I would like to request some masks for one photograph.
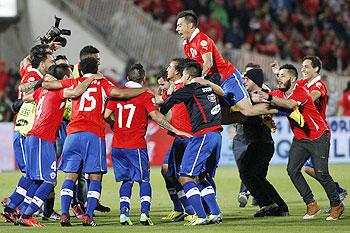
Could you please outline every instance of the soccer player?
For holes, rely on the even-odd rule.
[[[25,136],[31,129],[34,122],[35,108],[35,103],[23,103],[22,97],[24,93],[19,91],[17,104],[18,103],[19,112],[17,115],[14,136],[13,146],[17,163],[23,175],[19,181],[15,191],[9,198],[9,204],[4,208],[4,212],[1,214],[7,221],[15,223],[19,217],[14,210],[19,206],[19,213],[23,214],[25,210],[31,202],[37,186],[25,175],[26,169],[25,137]],[[53,63],[52,51],[48,45],[37,45],[30,49],[30,54],[22,60],[20,66],[21,80],[21,84],[42,79],[47,72],[49,68]]]
[[[72,109],[71,120],[67,127],[67,136],[65,144],[64,143],[60,169],[66,173],[66,177],[61,190],[61,205],[62,213],[60,221],[62,226],[70,226],[69,211],[69,207],[72,199],[75,182],[81,172],[89,174],[91,181],[88,188],[87,201],[87,206],[83,221],[83,226],[97,226],[93,219],[93,213],[99,200],[101,189],[101,175],[107,172],[106,156],[105,139],[105,125],[103,113],[105,108],[105,102],[107,97],[129,99],[149,90],[145,88],[139,88],[124,90],[117,88],[106,79],[102,78],[101,80],[96,80],[92,82],[87,90],[78,98],[72,100]],[[87,58],[80,61],[81,70],[84,76],[74,79],[67,79],[60,81],[43,82],[42,86],[48,89],[59,89],[74,86],[92,76],[98,72],[98,61],[94,58]]]
[[[173,203],[173,210],[166,216],[161,219],[164,220],[170,220],[175,222],[179,221],[188,220],[194,215],[194,210],[188,201],[181,185],[178,181],[178,176],[179,166],[181,162],[184,151],[191,139],[175,135],[171,132],[169,132],[170,135],[175,136],[173,143],[166,156],[163,163],[161,172],[165,182],[170,198]],[[179,58],[173,58],[168,67],[167,66],[166,78],[171,84],[171,90],[167,89],[162,96],[162,103],[169,95],[185,86],[181,80],[182,68],[187,59]],[[192,134],[192,127],[188,113],[188,112],[184,103],[180,103],[174,105],[171,109],[171,116],[170,123],[176,128],[187,133]]]
[[[298,84],[305,87],[311,95],[316,107],[322,118],[326,123],[327,127],[329,131],[329,136],[331,136],[331,132],[326,119],[326,111],[328,99],[328,90],[326,85],[321,79],[320,72],[322,68],[322,63],[318,56],[307,56],[303,58],[301,72],[304,78],[301,80],[297,80]],[[304,164],[304,170],[307,174],[316,179],[315,168],[310,157]],[[348,195],[347,191],[340,186],[339,183],[335,182],[340,199],[343,200]],[[272,69],[275,74],[278,75],[279,66],[276,60],[272,65]]]
[[[151,200],[151,189],[149,173],[150,170],[145,136],[147,128],[147,114],[158,124],[176,134],[185,137],[191,137],[190,133],[181,132],[166,121],[164,117],[158,110],[154,103],[154,96],[147,92],[127,101],[119,100],[109,100],[104,116],[106,119],[114,112],[115,117],[112,155],[115,178],[117,182],[122,182],[120,189],[120,223],[124,225],[132,225],[129,215],[130,205],[130,200],[133,183],[138,182],[140,186],[140,191],[141,211],[140,222],[144,225],[154,225],[149,215]],[[130,69],[127,77],[128,81],[125,85],[126,89],[141,88],[145,81],[145,72],[141,64],[133,64]]]
[[[329,147],[330,147],[329,129],[326,123],[320,115],[314,103],[311,95],[304,87],[297,83],[298,72],[293,65],[287,64],[280,67],[278,77],[277,75],[278,90],[273,91],[268,94],[263,92],[259,92],[260,99],[275,105],[289,109],[299,105],[305,120],[305,126],[301,127],[297,125],[293,121],[289,120],[294,136],[293,142],[290,149],[287,170],[290,177],[294,185],[302,197],[307,207],[307,211],[303,218],[306,219],[311,219],[321,212],[320,208],[315,200],[311,190],[301,172],[302,166],[310,156],[314,165],[317,181],[323,186],[331,205],[330,215],[325,220],[337,220],[342,214],[344,210],[344,206],[340,199],[336,189],[335,183],[329,173],[328,168]]]
[[[187,198],[197,214],[198,218],[192,220],[184,225],[204,225],[210,222],[215,223],[219,223],[223,220],[216,199],[215,191],[206,178],[207,174],[213,177],[219,160],[221,147],[221,133],[222,129],[220,121],[221,116],[220,107],[215,94],[210,86],[206,86],[193,82],[193,78],[201,77],[202,73],[202,69],[200,64],[196,62],[189,62],[184,65],[184,69],[182,75],[183,82],[185,86],[172,94],[165,102],[162,106],[161,111],[163,114],[167,112],[176,104],[184,102],[189,114],[194,136],[187,146],[185,150],[181,164],[179,181],[182,185]],[[202,203],[202,196],[211,211],[208,219]],[[197,178],[197,184],[195,181]]]
[[[54,146],[58,129],[62,120],[65,102],[65,98],[74,98],[82,94],[87,88],[94,78],[90,78],[82,83],[74,89],[63,89],[56,91],[49,91],[41,87],[32,93],[24,96],[24,101],[35,101],[37,106],[33,128],[28,133],[25,145],[26,149],[26,159],[27,163],[26,170],[26,174],[34,181],[37,186],[37,189],[31,203],[26,209],[17,223],[27,226],[41,227],[43,224],[37,222],[32,216],[42,205],[46,200],[49,194],[53,189],[56,184],[57,178],[57,159]],[[49,67],[52,69],[51,74],[59,79],[65,78],[69,76],[71,72],[68,65],[61,64],[61,65]]]
[[[215,83],[218,81],[225,93],[223,100],[222,106],[228,105],[232,112],[238,110],[246,116],[253,116],[270,113],[270,112],[266,111],[266,106],[262,104],[256,104],[253,106],[250,101],[249,96],[243,85],[242,76],[238,70],[228,61],[223,59],[212,39],[205,34],[199,31],[198,26],[198,16],[191,10],[181,11],[177,16],[177,21],[176,30],[180,36],[184,41],[184,49],[186,57],[195,60],[203,66],[202,76],[207,76],[206,78],[213,81]],[[279,114],[288,115],[301,125],[303,125],[303,120],[301,115],[297,110],[285,112],[280,110]]]

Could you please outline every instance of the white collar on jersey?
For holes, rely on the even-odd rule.
[[[287,96],[286,96],[285,92],[284,95],[287,99],[294,93],[294,91],[298,85],[297,83],[296,83],[291,93]],[[299,104],[298,103],[298,105],[299,105]]]
[[[142,85],[133,81],[129,81],[125,83],[125,87],[130,88],[142,88]]]
[[[200,31],[197,27],[192,34],[189,40],[185,40],[184,43],[184,44],[188,44],[187,43],[192,41],[194,38]]]
[[[32,71],[36,72],[41,79],[43,79],[44,76],[43,75],[38,69],[34,68],[30,65],[31,66],[28,66],[27,70],[28,72]]]
[[[88,78],[94,75],[95,74],[89,73],[85,74],[84,73],[83,77],[87,77]]]
[[[309,82],[308,82],[306,86],[309,88],[317,82],[321,80],[321,76],[319,75],[317,76],[312,80]]]
[[[183,82],[182,79],[179,79],[175,81],[174,84],[179,84]]]

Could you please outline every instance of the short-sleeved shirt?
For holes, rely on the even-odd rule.
[[[107,103],[107,108],[114,112],[115,116],[114,131],[112,146],[114,148],[123,148],[136,149],[147,148],[145,137],[146,132],[148,123],[148,113],[158,110],[158,109],[154,104],[154,95],[146,92],[139,95],[132,99],[125,101],[124,100],[112,99]],[[131,82],[125,84],[128,86],[127,84]]]
[[[184,132],[191,134],[192,134],[192,126],[191,124],[189,115],[185,104],[183,103],[178,103],[180,104],[175,104],[171,109],[171,118],[169,122],[177,129]],[[175,92],[185,86],[182,82],[175,82]],[[184,138],[186,137],[179,136],[169,131],[169,134],[173,136],[178,137]],[[168,97],[165,92],[165,95],[162,96],[163,100],[164,100]]]
[[[184,49],[186,57],[194,60],[203,65],[204,62],[202,56],[203,55],[209,52],[212,52],[213,61],[213,65],[209,70],[208,74],[212,74],[216,72],[220,73],[222,77],[222,81],[226,80],[229,77],[236,71],[236,68],[228,61],[224,59],[219,52],[213,40],[205,34],[199,31],[198,27],[193,33],[189,41],[184,41]]]
[[[320,115],[312,99],[311,95],[305,87],[295,84],[294,90],[287,97],[283,91],[277,90],[270,92],[270,94],[276,97],[280,98],[293,100],[297,102],[299,106],[299,109],[304,118],[305,123],[304,127],[301,128],[295,121],[288,118],[290,125],[296,139],[300,140],[303,139],[313,140],[317,139],[322,136],[324,132],[329,131],[328,127],[327,127],[326,123]]]
[[[347,92],[344,92],[340,100],[339,104],[344,110],[343,115],[346,116],[350,116],[350,91],[345,91]]]
[[[36,110],[33,128],[28,132],[28,135],[33,135],[45,140],[49,141],[53,143],[55,142],[58,130],[60,126],[62,120],[65,104],[65,100],[63,96],[63,89],[57,90],[53,90],[49,91],[41,87],[33,93],[33,97],[37,107]]]
[[[105,135],[105,126],[104,115],[103,117],[106,102],[106,98],[110,95],[111,90],[116,87],[112,83],[105,79],[95,80],[91,83],[87,89],[81,96],[77,98],[72,100],[72,105],[71,120],[67,127],[67,135],[78,132],[91,132],[104,139]],[[79,77],[75,79],[66,79],[61,81],[61,83],[64,88],[75,87],[80,83],[84,81],[93,74],[85,74],[83,77]]]
[[[20,73],[22,74],[20,84],[24,84],[30,82],[41,80],[44,77],[39,70],[34,68],[30,65],[28,65],[26,66],[21,68]],[[18,99],[22,99],[23,97],[23,92],[18,92]]]

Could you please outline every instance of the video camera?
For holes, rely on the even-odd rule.
[[[60,42],[63,48],[64,46],[65,48],[67,41],[67,40],[60,35],[64,35],[69,36],[71,35],[71,31],[67,29],[60,29],[59,26],[61,20],[62,19],[55,16],[55,25],[49,29],[49,31],[42,37],[40,37],[40,40],[42,44],[48,44],[52,42]]]

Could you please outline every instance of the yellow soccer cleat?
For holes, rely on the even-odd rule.
[[[184,214],[185,213],[181,212],[173,210],[174,211],[172,211],[166,216],[161,218],[161,220],[166,221],[174,221],[174,219],[176,219]]]

